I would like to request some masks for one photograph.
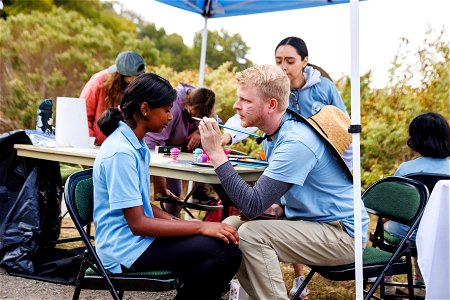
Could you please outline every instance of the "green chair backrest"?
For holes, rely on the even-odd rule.
[[[365,205],[369,212],[373,212],[376,214],[403,224],[411,225],[415,218],[426,201],[426,199],[422,199],[424,196],[421,189],[427,189],[424,185],[418,182],[413,183],[407,181],[408,179],[397,177],[389,177],[379,181],[366,190],[362,197]],[[426,191],[426,198],[428,197],[428,193]],[[418,187],[417,185],[421,185],[423,187]]]
[[[80,221],[82,224],[84,226],[93,221],[93,184],[92,177],[90,177],[79,181],[75,187],[74,200],[75,209],[79,216]]]

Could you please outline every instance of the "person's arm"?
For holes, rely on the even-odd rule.
[[[82,91],[79,97],[85,99],[86,103],[87,118],[88,122],[89,136],[95,137],[93,127],[94,129],[94,123],[96,122],[95,117],[96,110],[97,108],[97,104],[98,106],[100,101],[99,98],[99,89],[98,85],[92,82],[93,78],[91,78],[85,86]]]
[[[224,133],[222,137],[222,141],[221,142],[222,146],[231,145],[229,144],[234,144],[248,137],[248,135],[246,134],[227,129],[224,129]],[[228,127],[235,128],[245,132],[252,133],[254,133],[257,129],[257,127],[249,127],[245,128],[240,125],[240,118],[238,114],[236,114],[228,119],[226,123],[224,125]]]
[[[187,136],[188,142],[187,147],[188,151],[192,151],[199,146],[201,141],[200,136],[199,130],[197,129],[195,130],[189,134],[188,138]]]
[[[203,147],[208,154],[224,189],[236,205],[249,220],[259,215],[275,203],[291,188],[293,184],[275,180],[263,175],[261,176],[253,187],[244,181],[235,170],[222,150],[221,144],[220,130],[215,120],[204,118],[199,127]]]
[[[165,177],[155,176],[153,176],[154,192],[155,199],[156,198],[160,197],[165,198],[170,198],[176,200],[180,200],[180,198],[176,195],[172,193],[168,188],[167,190],[167,181]]]
[[[342,155],[342,157],[345,163],[351,172],[352,171],[353,171],[352,167],[353,165],[353,147],[351,143],[347,149],[346,149]]]
[[[327,94],[329,102],[328,104],[331,105],[338,107],[341,110],[347,114],[348,114],[347,109],[336,87],[332,81],[326,78],[322,77],[321,79],[326,85],[327,90],[328,88]]]
[[[122,209],[127,223],[134,235],[160,237],[183,236],[187,236],[199,234],[219,238],[228,244],[230,241],[238,245],[239,239],[236,229],[228,224],[216,222],[193,222],[176,219],[165,219],[166,215],[162,215],[162,212],[158,211],[155,213],[159,216],[163,216],[165,218],[148,217],[144,212],[143,205]]]
[[[248,219],[252,219],[260,215],[272,206],[272,204],[279,203],[279,199],[293,186],[293,184],[275,180],[263,175],[259,178],[255,185],[251,186],[243,180],[233,167],[230,162],[226,162],[215,169],[215,171],[219,178],[223,187],[231,199],[235,204]]]

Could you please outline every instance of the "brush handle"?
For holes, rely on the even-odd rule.
[[[238,132],[248,135],[253,136],[259,138],[260,138],[260,136],[256,134],[250,133],[237,129],[226,126],[218,123],[218,126],[222,128],[227,129]],[[202,121],[202,119],[201,118],[193,117],[191,118],[198,121]]]

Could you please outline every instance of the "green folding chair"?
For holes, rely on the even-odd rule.
[[[86,289],[109,290],[114,299],[122,299],[124,291],[166,291],[175,289],[175,274],[168,270],[157,270],[145,272],[136,272],[113,274],[105,269],[96,252],[93,243],[93,238],[88,231],[93,220],[93,192],[92,169],[87,169],[75,173],[69,176],[66,183],[64,193],[66,205],[70,215],[77,229],[86,248],[83,255],[80,269],[77,277],[75,290],[73,295],[73,299],[78,299],[82,289]]]
[[[379,180],[368,188],[362,195],[362,199],[367,210],[371,214],[377,216],[379,220],[386,218],[411,226],[407,234],[398,244],[393,252],[385,251],[373,245],[366,247],[363,253],[363,277],[365,281],[372,276],[377,278],[368,291],[364,291],[365,295],[364,299],[368,299],[372,298],[381,299],[385,298],[384,287],[384,276],[388,275],[407,274],[408,282],[409,299],[414,299],[413,279],[412,275],[410,238],[417,228],[424,210],[425,205],[429,195],[427,187],[422,183],[408,178],[392,176]],[[355,264],[346,264],[348,265],[330,266],[308,266],[312,269],[292,299],[299,299],[300,294],[315,274],[315,272],[330,280],[337,281],[355,280]],[[380,287],[380,297],[373,295],[378,287]]]

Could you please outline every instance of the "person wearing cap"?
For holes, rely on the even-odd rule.
[[[280,67],[269,65],[253,66],[236,74],[237,88],[237,99],[233,107],[237,111],[243,127],[254,126],[265,132],[263,147],[269,165],[254,185],[247,184],[234,169],[222,150],[220,130],[214,118],[203,118],[199,126],[203,148],[208,154],[224,189],[248,221],[241,224],[238,230],[240,238],[240,247],[243,257],[241,267],[237,274],[240,283],[248,294],[255,299],[289,299],[281,271],[279,262],[307,264],[321,266],[348,264],[354,262],[354,222],[352,174],[339,154],[347,148],[351,140],[345,126],[338,132],[333,132],[333,123],[324,126],[332,138],[327,138],[325,133],[317,129],[313,123],[328,119],[331,123],[337,118],[327,116],[313,120],[309,120],[291,110],[287,109],[290,91],[290,80]],[[284,217],[277,220],[253,220],[279,200],[284,207]],[[362,232],[367,232],[369,218],[362,204]],[[233,225],[240,222],[239,217],[233,216],[223,221]],[[335,106],[330,106],[323,112],[330,115],[336,113]],[[346,140],[341,144],[336,143],[342,137]],[[367,240],[367,236],[363,236],[363,248]]]
[[[94,74],[86,84],[81,92],[80,97],[86,99],[86,105],[88,122],[89,134],[91,137],[95,137],[95,145],[101,145],[106,138],[97,125],[97,121],[103,112],[108,108],[117,106],[122,98],[124,90],[131,81],[139,75],[145,72],[145,62],[141,55],[133,51],[124,51],[119,53],[113,65],[106,69]]]

